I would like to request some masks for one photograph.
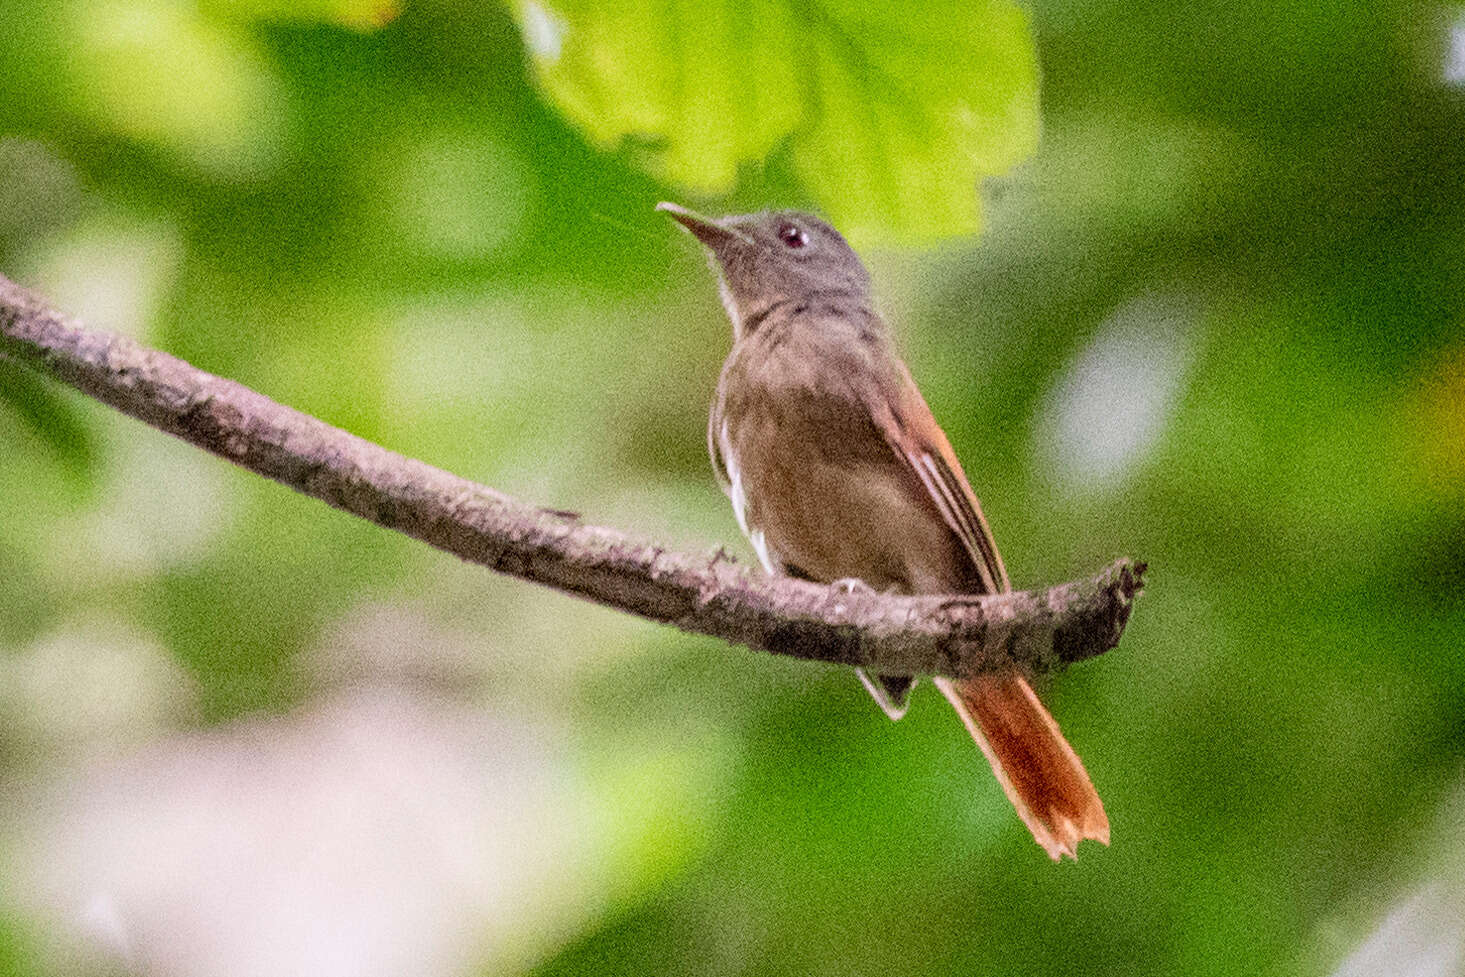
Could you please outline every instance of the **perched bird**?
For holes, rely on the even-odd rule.
[[[995,594],[1011,587],[984,515],[954,453],[896,350],[890,330],[874,309],[867,269],[839,233],[822,220],[802,213],[782,211],[711,219],[674,204],[658,204],[705,245],[718,272],[722,299],[733,328],[733,346],[721,372],[707,432],[712,462],[742,528],[767,570],[827,584],[854,579],[880,592]],[[934,679],[990,762],[998,781],[1038,843],[1055,859],[1074,853],[1080,839],[1110,840],[1107,817],[1086,770],[1023,675],[1014,672],[967,679]],[[890,718],[903,716],[914,678],[873,675],[856,672]]]

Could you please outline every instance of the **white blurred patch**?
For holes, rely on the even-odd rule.
[[[1457,7],[1452,11],[1453,16],[1445,31],[1445,48],[1442,67],[1442,79],[1445,84],[1456,87],[1465,87],[1465,11]]]
[[[1345,957],[1332,977],[1459,977],[1465,973],[1465,781],[1461,781],[1442,805],[1436,827],[1415,843],[1415,850],[1430,853],[1420,864],[1427,867],[1429,880],[1416,885],[1380,913],[1382,919]],[[1354,924],[1336,922],[1323,928],[1325,944],[1337,945],[1341,932],[1354,932]]]
[[[563,19],[543,5],[531,0],[522,5],[522,31],[525,44],[529,51],[535,58],[552,63],[557,62],[560,58],[567,26]]]
[[[579,918],[583,887],[574,884],[598,840],[581,826],[585,804],[565,774],[564,745],[530,722],[491,719],[380,693],[357,696],[294,718],[266,720],[160,743],[128,763],[98,767],[32,810],[12,897],[49,922],[48,932],[87,944],[97,955],[159,977],[275,977],[286,974],[353,977],[461,974],[488,958],[516,969],[562,937],[565,923]],[[75,945],[52,948],[61,959],[78,955]]]
[[[493,294],[437,294],[411,300],[386,337],[390,365],[383,391],[393,419],[412,428],[416,455],[438,465],[500,487],[514,495],[573,508],[583,503],[574,497],[596,481],[584,475],[599,468],[624,432],[604,417],[611,383],[628,382],[617,364],[622,352],[584,341],[585,322],[616,322],[612,336],[632,332],[631,309],[601,296],[559,286]]]
[[[1398,904],[1371,935],[1334,972],[1333,977],[1458,977],[1465,972],[1465,904],[1457,888],[1437,882],[1425,886]]]
[[[72,619],[28,646],[0,655],[0,742],[8,743],[17,755],[82,754],[111,751],[140,741],[193,715],[196,692],[190,678],[161,644],[123,620],[96,616]]]
[[[68,542],[49,551],[51,576],[72,583],[99,583],[145,575],[184,565],[206,556],[213,540],[233,522],[238,502],[226,481],[241,476],[220,460],[181,442],[141,429],[135,421],[113,413],[97,416],[107,453],[95,507],[81,510],[71,517],[61,534]]]
[[[81,224],[59,242],[42,259],[35,285],[57,307],[91,327],[123,333],[137,339],[145,339],[176,275],[183,253],[178,229],[162,220],[141,220],[116,214]]]
[[[431,295],[410,303],[387,336],[390,367],[385,394],[394,412],[423,427],[443,414],[454,416],[486,403],[532,399],[535,384],[548,378],[540,375],[553,365],[541,359],[548,354],[544,344],[532,342],[531,312],[512,295]]]
[[[443,127],[431,131],[417,132],[385,162],[393,217],[403,240],[430,257],[459,261],[501,257],[516,248],[526,228],[526,219],[538,194],[533,172],[518,152],[486,130]]]
[[[1065,489],[1077,495],[1110,488],[1123,481],[1141,464],[1160,436],[1184,386],[1196,350],[1197,304],[1192,298],[1175,295],[1152,295],[1135,298],[1112,314],[1055,384],[1039,417],[1035,447],[1041,463]]]
[[[420,686],[448,692],[479,692],[487,686],[499,656],[486,653],[489,640],[482,631],[472,631],[466,622],[439,620],[428,607],[405,600],[360,602],[324,628],[321,640],[303,656],[302,666],[306,674],[321,688],[374,685]]]
[[[544,702],[531,714],[492,713],[402,687],[354,690],[296,715],[264,718],[154,743],[127,761],[95,764],[42,790],[6,791],[0,806],[11,839],[0,899],[42,938],[46,973],[114,973],[116,966],[155,977],[415,977],[520,973],[535,967],[623,899],[640,900],[699,852],[713,778],[733,775],[721,740],[683,729],[597,743],[586,775],[583,743],[544,721]]]

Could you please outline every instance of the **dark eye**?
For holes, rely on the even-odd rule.
[[[783,224],[778,231],[778,236],[784,245],[791,249],[798,249],[806,246],[809,241],[807,233],[795,224]]]

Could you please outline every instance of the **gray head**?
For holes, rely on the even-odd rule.
[[[817,217],[796,211],[773,211],[711,219],[674,204],[662,202],[656,208],[668,213],[707,246],[719,271],[724,303],[738,333],[743,322],[780,302],[838,295],[864,303],[869,301],[869,277],[859,257],[835,229]]]

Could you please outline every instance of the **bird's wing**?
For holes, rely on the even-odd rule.
[[[918,477],[946,524],[958,538],[981,577],[987,593],[1010,591],[1010,584],[1005,567],[979,503],[949,442],[903,364],[898,389],[886,398],[889,422],[880,424],[893,449]]]

